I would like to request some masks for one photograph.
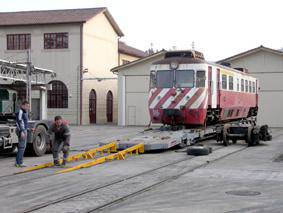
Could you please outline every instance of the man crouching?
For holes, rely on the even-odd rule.
[[[68,125],[64,123],[62,118],[61,116],[57,116],[54,118],[54,122],[52,125],[49,130],[49,134],[53,136],[52,139],[52,149],[54,164],[56,166],[60,166],[59,157],[60,152],[63,151],[63,159],[62,164],[63,166],[67,164],[66,163],[69,153],[70,143],[70,131]]]

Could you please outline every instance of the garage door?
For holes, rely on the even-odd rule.
[[[261,124],[267,124],[272,127],[283,127],[282,104],[283,106],[283,91],[278,90],[280,91],[261,91],[259,95],[259,106],[258,123]]]
[[[148,103],[147,105],[148,100],[149,80],[149,76],[126,76],[126,125],[147,125],[149,124],[149,120]]]

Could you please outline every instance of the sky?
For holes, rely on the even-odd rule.
[[[191,49],[194,42],[194,49],[203,52],[207,60],[212,61],[220,60],[250,49],[263,45],[270,48],[279,49],[283,47],[282,9],[283,1],[277,0],[187,0],[47,0],[0,0],[0,12],[17,11],[57,9],[107,7],[125,35],[121,40],[128,44],[143,50],[147,50],[152,44],[154,49],[187,49]]]

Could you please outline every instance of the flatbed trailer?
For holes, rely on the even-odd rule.
[[[234,145],[238,140],[244,140],[248,146],[253,146],[258,144],[262,141],[270,141],[272,138],[269,129],[267,125],[258,126],[253,119],[244,119],[239,121],[232,121],[228,123],[218,124],[205,127],[187,129],[175,130],[175,131],[170,127],[163,127],[152,129],[151,128],[141,132],[132,138],[126,138],[116,141],[118,144],[118,149],[126,149],[132,146],[142,143],[144,146],[145,151],[166,150],[176,146],[183,147],[193,145],[200,141],[203,141],[209,139],[214,139],[225,146],[231,145],[231,141]],[[99,145],[106,145],[106,142],[100,142]]]
[[[162,128],[148,129],[139,133],[133,138],[124,138],[116,141],[118,144],[118,149],[123,150],[138,144],[143,143],[145,151],[164,150],[170,149],[170,148],[178,146],[183,147],[188,145],[192,145],[201,140],[206,140],[204,139],[212,138],[216,136],[216,132],[214,127],[201,128],[189,129],[185,129],[174,131],[169,128],[161,127]],[[100,142],[100,146],[105,145],[109,142]]]

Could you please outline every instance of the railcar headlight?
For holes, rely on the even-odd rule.
[[[170,68],[174,70],[176,70],[177,69],[179,65],[177,61],[172,61],[170,64]]]

